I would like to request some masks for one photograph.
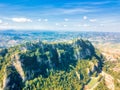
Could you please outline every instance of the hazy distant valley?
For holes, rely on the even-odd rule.
[[[91,41],[91,42],[96,44],[111,43],[120,43],[120,33],[118,32],[113,32],[115,33],[111,32],[89,32],[85,31],[87,32],[82,31],[80,32],[75,31],[77,32],[71,31],[73,32],[65,31],[66,32],[62,31],[36,31],[32,30],[27,31],[11,30],[1,30],[0,33],[0,48],[5,48],[21,44],[32,41],[32,42],[45,41],[50,42],[54,42],[54,41],[58,42],[62,41],[61,42],[74,39],[79,38],[80,38]]]

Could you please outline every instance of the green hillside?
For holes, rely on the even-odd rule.
[[[51,42],[53,43],[44,42],[38,41],[40,42],[35,42],[31,43],[31,42],[6,49],[1,50],[0,53],[0,89],[9,90],[78,90],[83,89],[85,85],[87,85],[89,81],[90,83],[91,77],[97,76],[101,71],[103,59],[102,55],[100,54],[98,50],[94,48],[94,47],[89,41],[80,39],[76,39],[78,40],[74,40],[63,42]]]

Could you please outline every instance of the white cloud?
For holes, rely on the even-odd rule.
[[[87,16],[83,16],[83,18],[85,21],[88,17]]]
[[[91,19],[88,21],[92,22],[96,22],[98,20],[94,19]]]
[[[91,5],[99,5],[108,4],[112,2],[113,1],[102,1],[100,2],[92,2]],[[116,1],[117,1],[118,0],[116,0]]]
[[[57,23],[55,25],[57,26],[61,24]]]
[[[74,8],[72,9],[63,9],[57,10],[55,10],[60,12],[58,13],[66,14],[70,14],[83,13],[94,12],[95,10],[88,9],[82,8]]]
[[[66,21],[66,22],[70,20],[66,18],[63,20]]]
[[[49,19],[44,19],[45,22],[49,21],[47,20]]]
[[[119,1],[120,0],[116,1],[118,0],[113,0],[109,1],[105,0],[107,1],[100,1],[94,2],[96,1],[92,2],[88,1],[89,2],[79,2],[75,3],[77,2],[73,3],[74,2],[70,3],[67,3],[64,5],[69,6],[75,6],[88,5],[99,5],[108,4],[112,2],[114,2],[114,3]]]
[[[16,29],[17,27],[18,26],[8,25],[0,25],[0,30],[12,29]]]
[[[3,23],[2,25],[6,26],[10,24],[7,23]]]
[[[0,25],[2,22],[2,20],[0,20]]]
[[[4,22],[1,20],[0,21],[0,25],[5,26],[9,24],[5,22]]]
[[[68,25],[63,25],[65,27]]]
[[[32,22],[32,20],[27,18],[12,18],[12,21],[20,23],[31,22]]]
[[[38,19],[39,23],[41,20],[42,19]]]

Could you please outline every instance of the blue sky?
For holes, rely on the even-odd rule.
[[[48,30],[75,31],[120,31],[120,0],[0,0],[0,30],[8,29],[23,30]]]

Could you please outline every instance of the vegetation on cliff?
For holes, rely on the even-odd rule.
[[[92,75],[97,76],[100,71],[101,71],[103,58],[101,54],[94,47],[89,41],[80,39],[75,40],[66,42],[52,42],[54,43],[41,42],[31,43],[31,42],[6,49],[0,51],[0,78],[0,86],[2,89],[6,89],[10,90],[15,89],[19,90],[24,89],[22,90],[44,89],[42,90],[51,89],[55,89],[59,90],[64,89],[69,89],[73,90],[74,89],[78,90],[83,89],[86,84],[90,81]]]

